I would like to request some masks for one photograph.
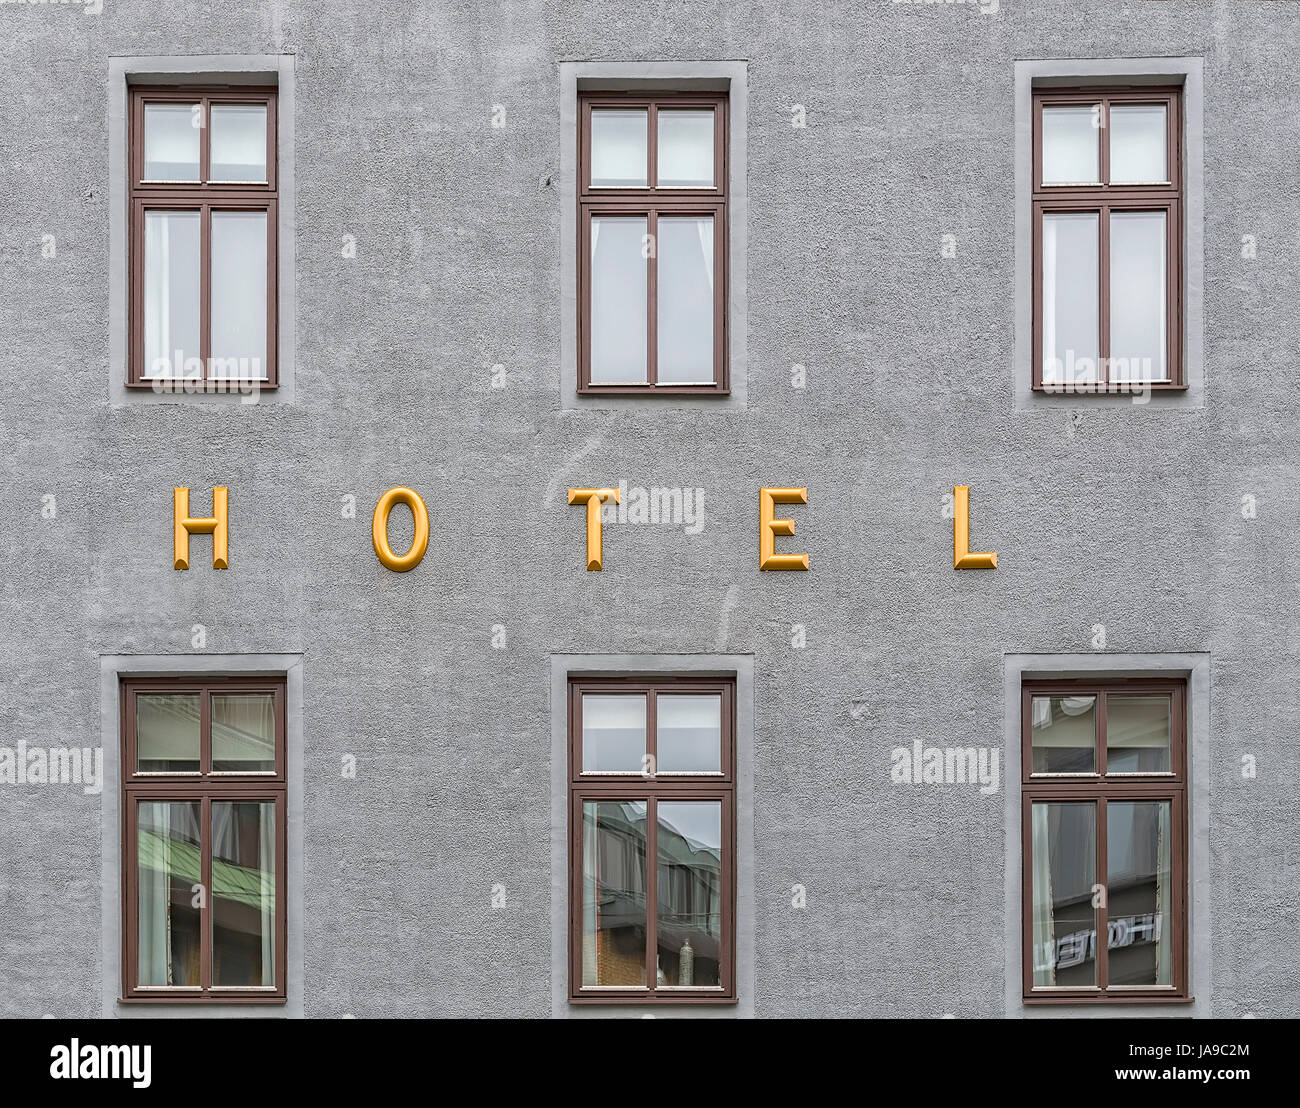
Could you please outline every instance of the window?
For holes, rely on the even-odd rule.
[[[284,1002],[285,996],[286,913],[284,908],[286,864],[285,682],[276,678],[233,677],[206,679],[127,679],[122,682],[123,1000],[156,1002]]]
[[[1097,682],[1060,680],[1027,682],[1022,687],[1023,984],[1025,1001],[1089,1002],[1187,1000],[1186,929],[1187,850],[1186,813],[1186,684],[1175,680]]]
[[[596,394],[724,394],[728,391],[726,306],[727,208],[727,96],[721,93],[648,95],[595,92],[581,94],[579,104],[579,393]]]
[[[1181,94],[1179,89],[1130,87],[1101,90],[1035,89],[1033,95],[1034,389],[1053,391],[1097,391],[1135,388],[1182,389],[1182,209]]]
[[[256,382],[266,389],[277,385],[277,195],[276,94],[274,89],[173,86],[165,88],[133,87],[130,105],[130,344],[128,379],[129,386],[152,387],[167,381]]]
[[[735,680],[678,676],[665,679],[571,678],[569,683],[570,867],[570,1001],[582,1003],[718,1003],[735,1001]]]

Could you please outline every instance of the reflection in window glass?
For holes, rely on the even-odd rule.
[[[1162,211],[1111,211],[1110,216],[1110,351],[1112,379],[1122,381],[1166,380],[1166,213]]]
[[[212,377],[264,380],[267,376],[266,353],[267,322],[267,211],[213,211],[211,217],[212,289],[211,327]]]
[[[1107,837],[1108,871],[1107,899],[1109,923],[1108,974],[1110,985],[1147,986],[1167,986],[1173,983],[1171,934],[1172,930],[1171,805],[1169,801],[1127,802],[1112,800],[1107,804]]]
[[[1092,695],[1080,696],[1037,696],[1032,698],[1032,773],[1095,773],[1096,718],[1096,697]]]
[[[721,771],[721,698],[718,693],[701,695],[680,695],[660,694],[657,698],[657,771],[663,773],[716,773]]]
[[[662,384],[712,383],[714,379],[714,224],[712,216],[661,216],[657,220],[658,288],[657,352],[657,381]]]
[[[1111,184],[1136,183],[1162,183],[1168,180],[1166,110],[1163,104],[1148,105],[1113,105],[1109,111],[1110,179]]]
[[[212,769],[216,772],[272,772],[276,769],[274,752],[275,726],[274,693],[211,694],[212,726]]]
[[[141,801],[137,806],[138,895],[137,982],[140,986],[200,986],[200,910],[193,906],[193,887],[202,881],[200,846],[200,802],[169,802]]]
[[[657,185],[664,188],[711,187],[714,183],[714,113],[712,109],[678,110],[660,109],[658,113]]]
[[[657,807],[657,955],[656,980],[662,986],[720,987],[723,876],[722,871],[722,803],[717,800],[699,801],[660,801]]]
[[[646,109],[612,109],[596,108],[591,110],[591,183],[593,187],[644,187],[647,183],[648,151],[647,138],[648,130]]]
[[[1044,107],[1042,113],[1042,179],[1044,184],[1066,184],[1095,183],[1099,182],[1098,127],[1098,106],[1092,105]]]
[[[200,213],[196,210],[159,210],[145,211],[144,272],[144,371],[147,377],[198,377],[202,375],[200,347]],[[190,368],[185,364],[189,359],[196,359]]]
[[[598,216],[590,220],[591,266],[590,376],[593,383],[610,384],[646,383],[648,379],[647,362],[647,320],[648,268],[645,245],[648,224],[645,216],[623,217]]]
[[[1171,771],[1170,748],[1170,698],[1166,696],[1121,696],[1112,694],[1107,696],[1107,711],[1106,736],[1108,773],[1142,773],[1167,772]]]
[[[275,803],[268,801],[234,802],[214,801],[211,806],[212,830],[212,903],[213,985],[229,987],[275,986]]]
[[[144,179],[152,181],[174,181],[195,182],[199,181],[201,126],[195,125],[201,121],[200,105],[181,103],[154,103],[144,105]]]
[[[1032,961],[1034,986],[1087,987],[1096,985],[1096,911],[1092,905],[1096,875],[1096,808],[1091,802],[1035,803],[1031,804],[1032,832]]]
[[[200,694],[141,694],[136,696],[136,727],[137,771],[148,773],[198,772],[200,768]]]
[[[647,898],[647,804],[643,801],[584,801],[582,837],[582,887],[581,978],[584,986],[646,986]]]
[[[646,753],[646,699],[644,695],[631,696],[586,694],[582,699],[583,709],[582,772],[613,772],[640,773],[646,768],[643,760]]]
[[[210,122],[211,134],[209,180],[215,182],[263,182],[267,180],[266,163],[267,141],[267,107],[260,104],[213,104],[210,110]]]
[[[1042,221],[1042,340],[1043,378],[1045,383],[1093,384],[1100,378],[1097,362],[1099,351],[1099,217],[1097,212],[1058,212],[1044,214]]]

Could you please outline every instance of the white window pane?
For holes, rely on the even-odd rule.
[[[629,695],[584,694],[582,698],[582,772],[613,772],[642,773],[646,768],[643,759],[646,752],[646,698],[645,694]]]
[[[1042,114],[1042,176],[1044,184],[1095,183],[1099,181],[1098,128],[1096,124],[1096,105],[1080,105],[1064,107],[1044,107]]]
[[[647,379],[647,260],[645,256],[646,217],[602,217],[591,219],[591,318],[590,322],[591,378],[593,383],[645,383]]]
[[[714,183],[714,111],[710,109],[698,110],[662,110],[658,111],[657,184],[661,187],[712,187]]]
[[[657,253],[658,266],[657,301],[657,380],[661,383],[714,383],[714,228],[712,216],[660,216],[658,220]]]
[[[1110,109],[1109,128],[1110,154],[1110,183],[1152,183],[1168,181],[1167,152],[1166,107],[1159,105],[1116,105]]]
[[[1123,381],[1166,380],[1166,212],[1112,211],[1110,219],[1110,342],[1111,378]]]
[[[267,110],[266,105],[213,104],[210,111],[211,135],[209,181],[266,182]]]
[[[700,695],[658,695],[657,700],[657,770],[666,773],[721,772],[721,698],[718,693]]]
[[[593,109],[591,113],[591,182],[593,186],[622,187],[647,186],[648,149],[647,142],[648,128],[646,109]]]
[[[144,106],[144,179],[160,181],[199,181],[200,142],[201,130],[196,124],[200,118],[197,114],[199,106],[183,103],[155,103]]]
[[[200,358],[200,213],[196,211],[151,210],[145,212],[144,274],[144,376],[149,377],[179,377],[187,375],[185,361]],[[188,376],[203,376],[197,361],[188,372]]]
[[[266,378],[267,266],[266,211],[213,211],[211,241],[212,260],[211,376],[225,378]]]
[[[1043,351],[1043,382],[1091,383],[1099,380],[1096,363],[1099,347],[1099,258],[1098,249],[1099,215],[1094,212],[1046,213],[1043,218],[1042,271]]]

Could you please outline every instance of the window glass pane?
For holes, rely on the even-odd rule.
[[[210,152],[209,181],[262,182],[267,181],[266,164],[267,138],[267,109],[265,105],[239,104],[213,104],[210,109]]]
[[[144,179],[155,181],[184,181],[195,182],[199,181],[201,127],[195,124],[201,122],[200,105],[181,103],[155,103],[144,105]]]
[[[593,383],[647,383],[647,260],[645,256],[646,216],[622,217],[598,216],[591,219],[591,317],[590,321],[591,379]]]
[[[658,695],[657,703],[657,771],[687,773],[721,772],[721,697],[717,694],[701,695]]]
[[[1032,773],[1095,773],[1096,696],[1034,696],[1031,702]]]
[[[642,695],[597,695],[587,694],[582,697],[583,711],[582,772],[623,772],[642,773],[645,769],[644,757],[646,752],[646,697]]]
[[[211,243],[212,261],[211,376],[220,378],[263,379],[267,377],[266,357],[267,291],[267,215],[265,211],[213,211],[212,216]]]
[[[1166,107],[1162,104],[1156,105],[1113,105],[1109,111],[1110,183],[1151,183],[1164,182],[1168,180],[1167,157]]]
[[[1098,126],[1097,104],[1072,106],[1044,107],[1042,111],[1042,179],[1044,184],[1075,184],[1099,182]]]
[[[1108,977],[1110,985],[1173,985],[1172,942],[1171,802],[1167,801],[1124,802],[1112,800],[1107,805],[1108,905]]]
[[[271,801],[211,802],[212,834],[212,981],[215,986],[275,986],[275,891],[276,851],[275,806]]]
[[[200,985],[200,910],[193,906],[193,887],[201,882],[200,802],[148,802],[137,804],[138,917],[137,952],[138,985],[145,986]]]
[[[200,768],[200,694],[150,694],[136,695],[137,772],[198,772]]]
[[[646,986],[647,900],[647,804],[643,801],[584,801],[583,806],[582,874],[582,982],[584,986]]]
[[[1106,705],[1107,773],[1144,772],[1167,772],[1171,770],[1170,745],[1170,698],[1166,696],[1126,696],[1108,695]]]
[[[211,730],[212,754],[212,770],[218,772],[273,772],[275,768],[275,726],[274,693],[242,693],[238,694],[211,694],[212,725]]]
[[[1089,384],[1099,380],[1096,361],[1099,349],[1099,276],[1098,249],[1099,215],[1093,212],[1044,213],[1042,250],[1043,382]]]
[[[693,110],[662,110],[658,111],[657,184],[661,187],[712,187],[714,183],[714,113],[713,109]]]
[[[1031,804],[1032,836],[1031,878],[1033,951],[1032,952],[1033,986],[1077,987],[1096,986],[1096,911],[1092,905],[1096,875],[1096,807],[1090,802],[1036,803]]]
[[[1110,348],[1112,380],[1138,381],[1166,379],[1166,212],[1111,211],[1110,216]]]
[[[657,380],[661,383],[714,383],[714,222],[712,216],[662,216],[658,218],[657,351]]]
[[[720,987],[723,876],[721,800],[660,802],[657,807],[657,953],[656,980],[659,985],[709,987]]]
[[[200,215],[198,211],[152,210],[145,212],[144,279],[144,375],[148,377],[200,377]],[[196,359],[187,371],[185,363],[188,359]]]
[[[591,185],[601,187],[645,187],[647,183],[648,151],[647,139],[648,127],[646,109],[609,109],[600,108],[591,110]]]

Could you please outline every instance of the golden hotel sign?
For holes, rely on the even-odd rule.
[[[429,542],[429,519],[426,505],[418,493],[404,486],[389,489],[377,502],[372,519],[372,540],[377,559],[392,572],[407,572],[421,564]],[[188,487],[174,487],[174,570],[188,570],[190,562],[189,542],[192,534],[213,535],[213,568],[226,569],[229,564],[229,488],[220,486],[213,489],[213,516],[197,517],[190,515]],[[775,517],[777,504],[807,504],[807,488],[796,487],[759,489],[759,569],[765,571],[808,571],[810,564],[808,553],[776,552],[776,538],[795,535],[795,520]],[[620,489],[611,487],[568,489],[568,504],[586,506],[586,569],[599,572],[603,567],[602,505],[607,501],[620,502]],[[997,565],[997,553],[972,553],[969,548],[969,487],[953,487],[953,569],[994,569]],[[395,553],[388,540],[389,513],[400,503],[411,509],[415,532],[411,546],[404,554]]]

